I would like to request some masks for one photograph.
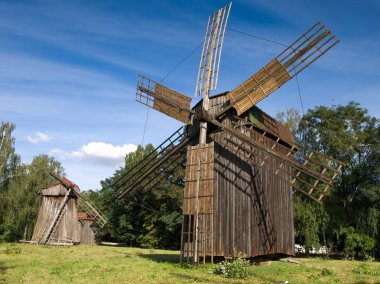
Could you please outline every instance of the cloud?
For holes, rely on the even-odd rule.
[[[120,146],[114,145],[108,143],[100,142],[89,142],[88,144],[84,145],[77,150],[76,151],[66,152],[61,149],[56,148],[51,150],[50,154],[57,157],[61,159],[68,159],[66,158],[75,159],[80,159],[87,160],[106,166],[117,166],[121,164],[124,160],[125,155],[132,152],[136,151],[137,146],[133,144],[125,144]]]
[[[46,142],[47,142],[53,139],[52,138],[45,134],[40,132],[37,132],[35,136],[36,137],[27,136],[27,139],[30,143],[35,144]]]

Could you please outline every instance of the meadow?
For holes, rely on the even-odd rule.
[[[17,244],[0,244],[0,283],[290,283],[380,283],[380,263],[349,260],[336,260],[320,258],[294,258],[301,263],[297,264],[278,261],[273,261],[267,266],[250,265],[249,270],[250,275],[245,279],[229,279],[222,275],[212,274],[215,266],[211,264],[201,265],[197,267],[179,264],[179,251],[102,246],[79,246],[57,247],[41,245]]]

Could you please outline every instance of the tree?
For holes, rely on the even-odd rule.
[[[0,236],[5,233],[5,229],[3,225],[5,221],[5,217],[7,214],[7,206],[9,203],[7,192],[8,192],[10,183],[12,178],[13,178],[20,163],[20,157],[16,154],[14,145],[15,143],[15,138],[12,136],[15,129],[15,125],[8,122],[1,122],[0,131]]]
[[[276,119],[278,120],[287,126],[292,133],[293,135],[297,135],[297,133],[298,127],[302,117],[301,116],[298,110],[291,108],[282,112],[278,112],[276,115]]]
[[[9,184],[9,188],[4,192],[7,202],[3,205],[5,206],[4,219],[2,224],[4,231],[2,235],[2,239],[8,241],[16,241],[22,238],[28,239],[31,237],[41,201],[41,190],[49,185],[54,181],[48,172],[51,172],[58,176],[64,176],[64,170],[60,163],[53,158],[46,155],[41,155],[33,158],[31,164],[22,164],[17,167],[16,172]]]
[[[380,216],[380,180],[379,176],[380,170],[380,128],[378,119],[369,115],[367,110],[360,107],[358,103],[351,102],[347,105],[328,107],[321,106],[307,112],[301,119],[297,133],[300,137],[304,137],[307,147],[324,153],[345,163],[342,173],[331,190],[331,194],[325,199],[324,208],[329,216],[324,232],[318,227],[320,237],[325,233],[328,240],[338,245],[337,237],[342,229],[349,227],[355,228],[352,234],[366,235],[371,238],[376,238],[378,248],[380,244],[379,232]],[[301,214],[296,214],[296,224],[303,224],[298,219]],[[297,227],[297,230],[308,230],[308,228]],[[307,212],[308,214],[319,211],[315,209]],[[316,220],[322,216],[315,215]],[[299,205],[296,211],[303,208]],[[315,208],[320,205],[314,204]],[[353,240],[358,239],[356,235]],[[361,240],[366,238],[360,236]]]
[[[8,122],[1,122],[0,131],[0,191],[6,189],[12,176],[15,174],[16,169],[20,162],[20,158],[15,152],[14,143],[15,145],[15,139],[12,135],[15,129],[15,125]]]

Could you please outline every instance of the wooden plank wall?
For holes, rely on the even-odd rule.
[[[201,152],[200,186],[198,195],[199,199],[198,220],[198,255],[203,258],[207,255],[212,255],[212,242],[213,236],[212,232],[213,224],[213,214],[214,208],[213,204],[214,180],[214,142],[208,144],[202,145]],[[194,242],[196,207],[197,168],[199,153],[199,145],[194,146],[188,146],[187,151],[187,156],[185,180],[184,199],[183,203],[184,225],[182,231],[182,257],[190,258],[194,256]]]
[[[214,143],[202,145],[201,154],[201,163],[199,195],[199,214],[213,214],[213,196],[214,156]],[[197,169],[199,149],[198,145],[194,146],[188,146],[187,151],[186,171],[185,178],[184,201],[183,210],[184,214],[195,214],[196,202]]]
[[[229,147],[215,141],[215,177],[216,185],[214,196],[214,235],[218,236],[214,244],[214,254],[221,256],[234,256],[241,253],[247,257],[252,257],[271,254],[281,254],[294,255],[294,238],[293,209],[291,188],[286,181],[291,178],[282,172],[275,175],[277,167],[282,163],[275,158],[269,157],[263,167],[258,167],[267,154],[255,148],[255,159],[249,160],[238,152],[237,148]]]
[[[220,131],[213,131],[207,141],[214,141],[214,178],[213,201],[213,256],[233,257],[240,253],[247,257],[252,257],[271,254],[294,255],[294,231],[292,190],[289,184],[290,176],[281,171],[276,174],[281,161],[274,157],[266,157],[267,153],[255,148],[255,155],[250,157],[237,148],[227,143],[223,138],[230,137],[227,133]],[[210,99],[210,111],[213,115],[226,105],[226,96],[218,96]],[[256,140],[260,138],[258,133],[245,127],[236,127],[242,132]],[[232,126],[232,122],[228,117],[221,122],[227,126]],[[187,248],[190,256],[193,254],[190,242]],[[193,213],[185,205],[184,214]],[[193,125],[188,131],[197,131],[197,125]],[[271,147],[272,142],[265,140],[266,146]],[[291,171],[290,166],[285,166],[287,173]],[[277,150],[286,153],[286,148]],[[266,160],[262,167],[260,165],[265,158]]]
[[[77,202],[75,197],[69,197],[66,207],[58,227],[54,232],[49,241],[55,243],[62,243],[66,242],[79,243],[80,241],[77,212]],[[65,190],[62,185],[56,185],[53,187],[62,187],[64,190],[60,188],[55,188],[51,190],[48,196],[44,196],[40,208],[39,213],[32,237],[32,241],[38,242],[42,232],[49,226],[52,221],[53,217],[58,210],[59,207],[64,198],[65,197],[59,194],[55,196],[49,195],[53,192],[59,193],[67,191]]]
[[[80,236],[80,244],[93,245],[97,244],[96,243],[95,236],[93,229],[91,227],[93,220],[89,220],[83,219],[85,220],[79,220],[78,224],[79,228]]]

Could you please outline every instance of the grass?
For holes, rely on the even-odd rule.
[[[374,273],[368,274],[354,272],[365,262],[355,261],[329,260],[310,258],[300,258],[301,265],[275,261],[269,266],[250,266],[250,276],[244,280],[235,280],[226,278],[220,275],[209,274],[214,266],[210,264],[195,267],[191,266],[187,268],[179,265],[179,255],[178,251],[100,246],[89,246],[55,247],[39,245],[18,244],[14,246],[7,244],[0,244],[0,283],[67,283],[71,282],[78,283],[125,283],[286,283],[333,283],[380,283],[380,262],[369,263]],[[15,253],[8,253],[11,248]]]

